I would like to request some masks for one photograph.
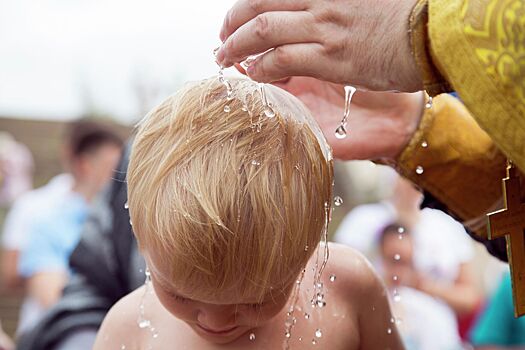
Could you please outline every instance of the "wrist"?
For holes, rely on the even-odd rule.
[[[427,95],[423,92],[419,92],[414,94],[411,94],[406,103],[401,106],[395,112],[399,116],[398,119],[402,125],[399,126],[400,134],[396,140],[398,144],[394,147],[392,147],[393,153],[389,157],[394,163],[401,155],[414,141],[416,134],[420,128],[421,123],[426,110],[425,110],[424,106],[427,100]]]

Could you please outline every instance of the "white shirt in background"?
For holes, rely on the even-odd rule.
[[[432,278],[445,282],[453,283],[458,276],[460,265],[471,260],[474,254],[472,243],[470,238],[461,224],[448,215],[441,211],[425,207],[421,212],[419,221],[412,230],[415,245],[414,254],[414,263],[417,270]],[[334,241],[351,246],[363,253],[372,262],[375,267],[379,269],[380,265],[378,246],[378,240],[382,230],[388,225],[396,221],[396,213],[394,207],[389,202],[379,202],[381,203],[362,205],[357,207],[344,218],[337,230],[334,237]]]

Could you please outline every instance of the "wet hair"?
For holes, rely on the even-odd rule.
[[[102,146],[107,145],[113,145],[119,147],[123,147],[123,141],[117,133],[110,127],[102,123],[83,119],[71,123],[67,129],[67,146],[70,156],[74,158],[95,152]]]
[[[228,99],[225,86],[214,79],[190,84],[152,110],[140,124],[132,149],[127,177],[129,210],[140,249],[168,269],[166,277],[185,292],[211,297],[219,293],[232,293],[239,298],[255,298],[259,301],[271,290],[286,287],[293,283],[317,246],[327,223],[332,195],[333,167],[330,150],[320,130],[307,109],[295,97],[276,87],[268,85],[263,88],[247,79],[232,79],[233,95]],[[264,114],[272,103],[272,113]]]

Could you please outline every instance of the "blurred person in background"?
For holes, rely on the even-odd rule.
[[[461,341],[458,331],[457,320],[453,311],[441,300],[433,297],[417,289],[418,280],[420,277],[414,266],[414,240],[408,229],[400,236],[398,230],[400,223],[394,223],[384,228],[380,233],[378,239],[381,264],[384,279],[392,297],[393,313],[396,317],[391,322],[396,324],[401,334],[407,350],[454,350],[462,348]]]
[[[470,334],[470,340],[475,349],[484,350],[521,350],[525,349],[525,318],[515,318],[514,313],[511,282],[510,273],[507,271],[502,277],[500,283],[477,320]]]
[[[383,277],[393,299],[392,305],[395,318],[390,321],[398,327],[407,350],[453,350],[462,349],[462,345],[458,330],[457,320],[451,308],[441,300],[417,289],[420,274],[416,271],[413,260],[415,247],[412,235],[408,229],[400,236],[398,230],[400,223],[395,223],[387,226],[379,233],[379,250]]]
[[[122,141],[110,128],[99,123],[83,120],[72,124],[69,129],[67,163],[73,180],[69,190],[52,193],[50,201],[39,203],[39,213],[30,219],[26,234],[26,243],[20,253],[18,264],[18,273],[25,279],[26,299],[21,314],[17,333],[19,334],[29,330],[41,317],[44,311],[54,304],[60,297],[63,288],[71,274],[68,263],[69,256],[79,241],[82,228],[96,196],[112,176],[121,153]]]
[[[33,184],[33,158],[28,148],[23,144],[16,141],[13,136],[6,132],[0,132],[0,206],[9,206],[22,194],[32,188]]]
[[[18,340],[17,350],[91,350],[98,330],[106,314],[113,305],[124,296],[145,283],[145,260],[139,253],[135,238],[130,223],[129,213],[125,206],[127,199],[126,171],[129,159],[129,148],[126,149],[111,185],[103,194],[100,202],[90,214],[83,229],[82,238],[70,257],[70,266],[75,272],[64,289],[61,299],[46,313],[42,319],[31,331],[21,335]]]
[[[18,263],[19,255],[26,245],[31,224],[34,221],[45,211],[44,209],[54,200],[71,191],[73,180],[72,176],[67,173],[63,173],[54,177],[45,185],[37,189],[25,193],[16,200],[11,207],[5,219],[3,228],[1,245],[2,243],[1,266],[2,280],[4,287],[11,291],[15,291],[23,286],[24,279],[19,275],[18,268]]]
[[[377,242],[382,231],[389,223],[397,221],[401,224],[398,234],[402,235],[403,231],[411,230],[415,249],[413,255],[414,265],[419,274],[417,289],[442,300],[450,306],[460,320],[461,336],[465,335],[471,325],[472,317],[478,310],[482,301],[482,294],[476,286],[472,264],[474,253],[471,241],[462,225],[446,214],[441,211],[429,208],[419,209],[424,196],[408,181],[400,177],[396,181],[392,196],[386,201],[358,206],[345,217],[336,232],[334,237],[335,241],[354,247],[364,253],[380,271]]]

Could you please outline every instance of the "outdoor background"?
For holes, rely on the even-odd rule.
[[[43,185],[53,176],[61,172],[60,153],[63,129],[67,122],[83,117],[90,117],[116,124],[123,135],[130,135],[136,122],[154,105],[175,91],[185,81],[205,78],[218,73],[211,51],[220,44],[218,36],[223,17],[233,0],[180,1],[176,0],[1,0],[0,5],[0,132],[7,132],[30,149],[34,159],[34,188]],[[337,163],[335,193],[344,199],[344,206],[336,208],[330,232],[333,233],[344,214],[357,204],[376,201],[387,195],[391,181],[391,172],[368,162]],[[21,295],[7,294],[0,285],[0,315],[5,329],[10,335],[14,333]],[[481,273],[488,260],[482,248],[478,248]],[[0,210],[0,229],[7,209],[3,206]],[[235,74],[231,69],[226,74]]]

